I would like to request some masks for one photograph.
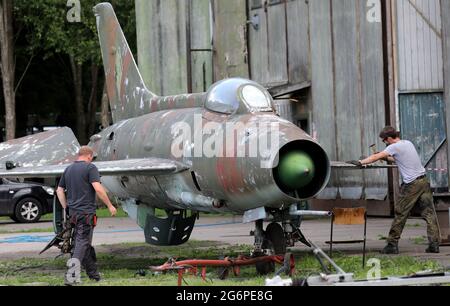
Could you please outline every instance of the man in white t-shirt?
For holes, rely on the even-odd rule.
[[[410,141],[400,139],[400,134],[394,127],[385,127],[380,134],[380,137],[387,146],[383,152],[375,154],[363,160],[350,162],[358,166],[362,166],[371,164],[381,160],[391,161],[396,163],[402,177],[403,183],[401,186],[400,197],[395,206],[395,217],[389,234],[388,243],[381,253],[386,254],[398,254],[398,242],[410,213],[417,204],[421,214],[427,224],[427,230],[429,245],[426,251],[428,253],[439,253],[440,237],[440,232],[431,189],[430,184],[426,175],[426,171],[414,146]]]

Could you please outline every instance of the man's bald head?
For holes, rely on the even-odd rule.
[[[93,156],[94,155],[94,151],[92,150],[93,149],[87,146],[82,146],[84,147],[81,147],[78,153],[78,154],[80,157],[84,157]]]

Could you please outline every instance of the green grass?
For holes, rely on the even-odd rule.
[[[148,267],[162,265],[170,257],[178,258],[178,260],[189,259],[217,259],[226,256],[235,257],[239,254],[249,255],[250,246],[222,246],[218,243],[209,241],[191,241],[182,246],[172,247],[157,247],[144,244],[133,243],[102,247],[102,251],[98,253],[98,260],[99,268],[104,278],[99,284],[91,282],[84,276],[82,285],[121,286],[177,286],[177,273],[152,273]],[[10,261],[0,261],[0,285],[21,285],[33,283],[55,286],[63,286],[63,277],[66,270],[65,264],[68,258],[54,259],[22,259]],[[225,281],[219,279],[217,268],[207,268],[207,282],[198,277],[186,275],[184,279],[188,285],[203,286],[257,286],[264,285],[266,277],[258,276],[254,267],[246,267],[241,269],[240,276],[234,276],[232,272]],[[398,256],[391,257],[369,254],[367,258],[378,258],[381,263],[381,276],[403,276],[426,270],[441,271],[442,267],[434,261],[422,261],[415,258]],[[317,275],[321,271],[320,264],[310,252],[303,251],[294,253],[296,260],[296,269],[295,278]],[[371,267],[362,268],[362,260],[360,256],[350,256],[340,253],[335,253],[334,260],[344,271],[356,274],[354,279],[365,279]],[[135,273],[142,268],[147,272],[145,276],[139,276]]]
[[[419,236],[421,237],[416,237],[408,239],[411,241],[416,245],[423,245],[427,243],[427,237],[423,236]]]
[[[98,218],[111,218],[111,216],[109,210],[106,208],[100,208],[102,209],[98,209],[96,212]],[[114,217],[118,218],[121,218],[128,217],[128,214],[120,207],[121,208],[117,208],[117,215]]]
[[[421,227],[421,224],[419,223],[416,223],[412,224],[406,224],[405,227],[408,228],[416,228]]]

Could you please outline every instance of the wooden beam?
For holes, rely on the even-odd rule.
[[[297,84],[290,85],[286,85],[275,87],[273,87],[269,89],[270,94],[275,98],[277,98],[288,95],[296,93],[307,88],[311,88],[311,81],[307,81]]]

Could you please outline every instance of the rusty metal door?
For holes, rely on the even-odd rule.
[[[415,145],[421,157],[422,162],[425,167],[433,189],[437,191],[448,191],[447,149],[447,141],[445,115],[445,105],[442,93],[415,93],[411,94],[399,94],[399,101],[400,119],[402,138],[412,141]]]

